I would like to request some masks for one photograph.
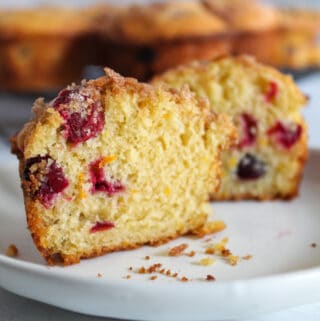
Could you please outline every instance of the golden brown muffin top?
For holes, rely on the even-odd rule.
[[[278,25],[279,20],[278,13],[276,9],[270,6],[254,0],[203,0],[204,5],[216,15],[225,20],[228,25],[230,29],[237,31],[257,31],[269,29],[274,27]]]
[[[45,6],[36,8],[21,9],[15,10],[6,10],[0,12],[0,22],[1,38],[14,38],[28,36],[71,36],[75,34],[79,34],[91,31],[93,23],[103,20],[110,21],[110,17],[118,8],[107,5],[99,5],[86,8],[81,8],[77,9],[69,7],[49,7]]]
[[[183,1],[170,1],[146,5],[134,5],[128,6],[116,17],[112,30],[107,26],[103,25],[109,21],[103,22],[96,27],[106,36],[117,42],[130,43],[138,45],[185,39],[226,35],[247,31],[257,31],[270,29],[279,26],[279,16],[278,12],[275,8],[260,3],[253,0],[210,0],[194,1],[187,0]]]
[[[116,32],[115,37],[117,41],[131,42],[137,44],[147,44],[160,41],[168,41],[177,39],[201,36],[207,36],[218,33],[225,32],[227,27],[223,19],[211,14],[200,2],[192,1],[181,1],[179,2],[166,2],[147,5],[134,5],[127,7],[117,19],[115,28]]]

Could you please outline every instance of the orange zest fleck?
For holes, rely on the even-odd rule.
[[[103,168],[106,164],[112,163],[115,159],[116,160],[117,157],[114,155],[110,155],[103,157],[100,161],[98,165],[99,168]]]

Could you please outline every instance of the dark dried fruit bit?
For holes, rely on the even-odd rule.
[[[272,102],[276,97],[278,94],[279,88],[278,90],[278,85],[275,81],[271,81],[268,83],[268,87],[266,92],[265,93],[264,98],[265,96],[265,101],[268,103]]]
[[[56,196],[64,190],[69,184],[69,183],[65,176],[61,167],[57,162],[47,155],[48,156],[39,156],[28,159],[25,166],[24,173],[24,177],[26,181],[27,190],[28,190],[32,197],[36,198],[47,208],[51,207]]]
[[[267,131],[267,135],[271,137],[282,147],[286,149],[290,149],[300,138],[302,133],[302,126],[298,124],[291,123],[286,125],[284,124],[280,121],[278,121],[274,126]]]
[[[256,141],[257,131],[257,122],[255,118],[251,115],[247,113],[242,113],[239,117],[240,128],[241,138],[240,136],[239,146],[240,148],[252,146]]]
[[[103,221],[105,222],[96,222],[95,225],[92,226],[90,230],[90,233],[93,233],[105,231],[111,229],[115,227],[115,224],[113,222],[107,221]]]
[[[91,92],[82,86],[73,86],[73,88],[62,90],[52,104],[55,109],[58,110],[65,122],[62,127],[67,142],[75,145],[79,143],[84,142],[91,138],[95,137],[102,131],[104,124],[104,111],[100,99],[95,98],[100,96],[97,93]]]
[[[265,175],[266,171],[266,165],[265,163],[254,156],[252,154],[246,153],[241,159],[238,165],[236,175],[237,173],[238,178],[242,180],[254,180],[259,178]]]
[[[103,167],[103,163],[101,159],[98,159],[90,164],[89,169],[92,185],[91,193],[101,192],[105,192],[108,196],[112,196],[125,190],[125,186],[119,181],[118,180],[114,181],[108,181],[105,177],[105,175]]]

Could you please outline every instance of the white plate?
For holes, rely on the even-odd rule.
[[[0,286],[17,294],[70,310],[94,315],[138,320],[223,320],[255,316],[261,313],[274,311],[292,306],[320,301],[320,199],[319,195],[320,173],[320,151],[313,150],[311,154],[303,183],[300,197],[290,202],[247,202],[214,204],[216,219],[222,219],[229,225],[225,231],[214,236],[212,241],[216,242],[227,236],[230,240],[229,247],[234,253],[243,256],[251,253],[253,257],[250,261],[243,260],[236,266],[231,266],[220,258],[212,266],[203,266],[199,264],[200,259],[206,257],[204,250],[208,243],[203,240],[183,238],[157,248],[145,247],[137,250],[110,254],[99,258],[83,261],[81,264],[69,267],[48,267],[36,251],[27,230],[15,163],[0,166],[0,253],[4,253],[8,245],[12,243],[16,244],[20,253],[17,258],[10,258],[0,254]],[[149,280],[150,275],[140,274],[128,271],[129,266],[136,268],[160,262],[164,267],[189,278],[189,282],[184,283],[176,279],[162,276],[153,281]],[[167,248],[187,241],[190,250],[195,250],[197,254],[193,257],[182,256],[174,258],[166,256]],[[204,280],[207,274],[216,276],[217,282],[209,282]],[[311,247],[310,243],[318,243],[317,247]],[[130,273],[131,279],[123,278]],[[150,256],[150,260],[145,259],[146,254]]]

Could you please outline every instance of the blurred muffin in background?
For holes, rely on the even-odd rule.
[[[320,67],[320,46],[319,42],[320,26],[320,12],[308,10],[296,9],[278,9],[279,22],[276,28],[246,35],[242,35],[234,38],[233,47],[233,53],[238,54],[245,53],[253,55],[261,62],[266,63],[281,68],[300,69]]]
[[[91,65],[111,67],[126,76],[134,77],[146,82],[155,75],[178,65],[185,64],[195,60],[211,60],[221,56],[244,54],[255,56],[258,61],[280,68],[300,69],[320,67],[320,46],[318,42],[320,27],[320,13],[305,10],[281,9],[268,5],[256,0],[207,0],[191,1],[185,0],[149,4],[119,5],[93,5],[87,8],[59,8],[45,7],[33,9],[4,11],[0,13],[0,89],[25,92],[36,91],[54,91],[71,82],[80,80],[86,66]]]
[[[24,91],[49,91],[57,89],[70,82],[79,80],[84,66],[92,61],[95,52],[91,50],[95,43],[95,37],[91,30],[92,20],[98,18],[101,12],[106,13],[112,9],[107,6],[98,6],[84,9],[46,7],[16,10],[0,11],[0,88],[5,90]]]

